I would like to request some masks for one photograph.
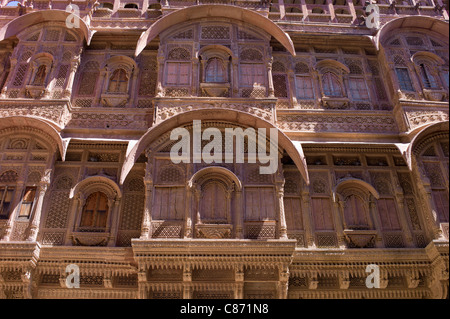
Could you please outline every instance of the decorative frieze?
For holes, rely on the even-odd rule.
[[[278,120],[277,125],[281,130],[291,132],[333,132],[354,133],[358,132],[371,133],[389,133],[394,134],[398,132],[398,128],[394,118],[387,113],[379,114],[372,112],[362,115],[355,115],[349,114],[343,115],[340,111],[340,115],[332,113],[309,114],[289,113],[283,113],[278,115]]]

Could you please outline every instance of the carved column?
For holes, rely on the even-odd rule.
[[[375,244],[376,248],[382,248],[383,246],[383,241],[382,234],[381,229],[382,231],[381,223],[379,215],[377,211],[377,207],[375,202],[375,198],[371,195],[370,194],[369,203],[369,215],[374,217],[374,221],[375,227],[377,231],[377,236]]]
[[[289,97],[291,101],[291,104],[293,107],[297,104],[297,100],[296,95],[297,94],[295,82],[295,72],[291,68],[288,70],[288,74],[289,92]]]
[[[192,270],[190,265],[184,265],[183,274],[183,299],[192,299]]]
[[[66,235],[65,246],[71,245],[72,241],[72,234],[75,230],[76,219],[78,211],[83,207],[85,201],[85,197],[84,199],[81,194],[75,194],[75,197],[73,198],[71,211],[70,212],[70,219],[68,225],[68,231]]]
[[[194,96],[202,96],[202,92],[200,92],[199,85],[200,81],[199,80],[199,71],[200,73],[199,66],[199,59],[197,58],[193,58],[192,60],[193,70],[192,75],[193,79],[192,80],[191,91],[191,95]],[[204,70],[203,65],[204,65],[204,61],[202,60],[201,66],[202,64],[202,70]]]
[[[38,194],[38,198],[34,212],[34,216],[31,223],[29,235],[27,241],[36,241],[39,229],[42,212],[43,202],[44,204],[44,198],[46,194],[48,187],[49,187],[51,178],[50,177],[52,171],[51,169],[47,169],[39,185]]]
[[[73,60],[70,66],[69,74],[66,86],[66,88],[64,91],[64,95],[63,93],[64,98],[70,98],[70,97],[72,93],[74,80],[76,72],[79,66],[79,60],[77,59],[78,60]]]
[[[273,76],[272,73],[273,57],[271,57],[267,62],[268,83],[268,95],[270,98],[274,98],[275,97],[274,92]]]
[[[115,240],[117,237],[119,223],[118,218],[120,211],[119,212],[120,206],[121,198],[116,198],[113,203],[113,209],[111,210],[111,214],[109,218],[111,218],[110,225],[110,237],[108,242],[108,246],[113,247],[111,246],[115,246]]]
[[[236,282],[234,295],[235,299],[244,299],[244,279],[245,275],[244,272],[243,265],[237,265],[235,269],[235,282]]]
[[[129,90],[130,94],[129,101],[128,103],[129,107],[133,107],[134,102],[137,94],[138,80],[139,70],[135,68],[132,72],[132,78],[130,79]]]
[[[343,228],[345,218],[341,217],[343,216],[343,208],[341,202],[337,203],[336,201],[333,206],[334,208],[334,213],[333,211],[335,226],[336,224],[336,231],[338,239],[338,244],[340,248],[344,248],[347,246],[345,241],[344,230],[344,226]]]
[[[107,80],[106,79],[108,72],[106,68],[102,68],[104,69],[101,69],[99,79],[100,77],[100,84],[96,89],[95,95],[96,99],[95,102],[94,100],[95,105],[100,105],[102,100],[101,101],[101,96],[103,92],[105,92],[106,86],[105,88]]]
[[[312,220],[311,216],[312,216],[310,200],[309,186],[304,185],[302,189],[302,201],[303,213],[302,215],[304,223],[305,231],[305,247],[308,248],[308,247],[315,248],[315,244]]]
[[[287,227],[285,215],[284,202],[284,185],[285,181],[282,173],[277,176],[276,187],[276,191],[278,206],[278,217],[280,225],[280,239],[288,239],[287,232]]]
[[[152,172],[151,172],[153,165],[149,164],[152,159],[151,155],[148,155],[148,161],[146,165],[146,174],[144,178],[145,190],[146,191],[145,196],[145,202],[143,218],[141,232],[141,236],[140,238],[144,240],[152,237],[152,215],[151,217],[152,212],[153,192],[153,185]]]
[[[405,201],[404,197],[403,190],[400,185],[398,178],[396,174],[393,174],[395,190],[395,199],[396,199],[399,211],[399,217],[403,232],[405,235],[406,243],[408,247],[415,247],[413,235],[408,223],[407,218],[407,212],[406,212],[404,203]]]
[[[236,219],[236,230],[235,234],[237,239],[243,239],[244,237],[244,231],[243,227],[244,223],[243,209],[242,194],[242,189],[236,189],[236,198],[235,196],[236,202],[236,215],[235,213]]]
[[[146,269],[141,269],[138,273],[138,279],[139,299],[149,299],[149,291],[147,285],[147,273]]]
[[[233,57],[232,60],[232,68],[231,66],[232,72],[232,97],[239,97],[239,63],[237,58]]]
[[[288,297],[288,288],[289,276],[290,276],[288,267],[286,266],[282,266],[279,270],[279,274],[278,291],[278,295],[279,299],[287,299]]]
[[[157,74],[157,88],[156,97],[164,97],[165,93],[164,94],[163,84],[162,86],[163,79],[164,63],[165,59],[163,51],[161,47],[158,51],[157,60],[158,69]]]

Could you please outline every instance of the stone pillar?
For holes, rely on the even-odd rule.
[[[296,104],[297,106],[297,101],[296,94],[297,94],[295,82],[295,72],[294,72],[291,67],[288,71],[288,83],[289,87],[288,88],[289,96],[292,107],[294,107]]]
[[[302,201],[303,213],[302,215],[304,223],[305,233],[305,247],[308,248],[308,247],[315,248],[314,232],[313,231],[314,229],[311,216],[312,216],[311,206],[310,199],[309,186],[304,185],[302,191]]]
[[[105,69],[107,68],[104,68],[100,70],[99,81],[100,79],[100,85],[96,88],[94,104],[96,105],[100,105],[102,101],[101,95],[105,92],[106,86],[106,82],[107,82],[106,78],[108,74],[108,71]]]
[[[236,230],[235,234],[237,239],[243,239],[244,237],[244,217],[243,202],[242,197],[243,199],[242,193],[242,189],[236,189],[236,198],[235,196],[236,203],[235,201],[236,207]]]
[[[149,299],[149,292],[147,286],[147,272],[145,269],[141,269],[138,273],[138,278],[139,294],[138,298],[141,299]]]
[[[65,90],[64,89],[63,96],[65,98],[70,98],[71,94],[72,94],[74,81],[75,75],[77,70],[79,66],[79,62],[78,60],[74,60],[70,65],[69,75],[68,78]]]
[[[27,241],[36,241],[39,230],[42,212],[42,208],[44,203],[44,198],[49,187],[51,178],[50,177],[52,171],[51,169],[47,169],[39,185],[38,194],[38,198],[34,212],[34,216],[30,228],[29,235]]]
[[[231,66],[232,72],[232,92],[231,96],[234,97],[239,97],[239,63],[237,58],[233,57],[232,60],[232,68]]]
[[[375,244],[376,248],[382,248],[383,246],[383,239],[381,230],[382,230],[381,224],[380,217],[378,213],[377,208],[375,201],[375,198],[371,195],[370,194],[369,205],[369,216],[373,216],[375,227],[377,231],[377,236]]]
[[[148,155],[148,161],[146,165],[146,174],[144,178],[145,189],[146,193],[145,194],[145,203],[143,217],[141,232],[141,239],[145,240],[146,239],[152,238],[152,214],[153,192],[153,187],[152,172],[151,172],[153,165],[149,164],[152,159],[151,155]]]
[[[130,92],[128,106],[132,108],[137,94],[138,80],[139,71],[136,67],[132,72],[133,73],[131,79],[130,78],[129,91],[127,92]]]
[[[271,57],[267,62],[268,83],[268,94],[269,98],[273,98],[275,97],[274,92],[273,76],[272,73],[273,57]]]
[[[75,231],[76,219],[79,214],[78,213],[79,209],[83,207],[85,200],[81,195],[82,194],[75,194],[76,198],[73,198],[72,205],[69,217],[70,219],[68,225],[68,230],[66,236],[65,245],[67,246],[72,244],[72,233]]]
[[[185,222],[184,237],[185,239],[192,238],[193,234],[192,210],[193,204],[193,198],[194,198],[192,189],[188,184],[185,189],[186,191],[186,196],[185,217]]]
[[[192,270],[190,266],[190,265],[185,264],[187,265],[184,265],[183,274],[183,299],[192,299],[193,295],[192,297]]]
[[[279,299],[287,299],[288,297],[288,286],[290,274],[287,266],[281,266],[279,270],[279,274],[278,291],[278,295]]]
[[[415,247],[414,238],[407,219],[407,214],[404,203],[405,201],[404,197],[403,190],[400,185],[397,175],[393,173],[394,182],[395,194],[395,198],[397,203],[399,215],[400,222],[402,229],[404,236],[405,234],[406,243],[407,247]]]
[[[244,272],[243,265],[237,265],[235,269],[235,282],[236,282],[234,294],[234,298],[237,299],[244,299],[244,282],[245,276]]]
[[[336,231],[338,239],[338,244],[340,248],[346,248],[346,244],[345,240],[344,229],[346,228],[345,223],[343,203],[340,201],[338,202],[334,202],[334,213],[333,211],[335,226],[336,224]]]
[[[285,181],[283,176],[281,172],[277,177],[276,186],[276,192],[278,204],[278,217],[280,225],[280,239],[288,239],[287,232],[287,227],[285,215],[284,202],[284,185]]]
[[[119,222],[118,218],[120,214],[120,206],[121,198],[116,198],[114,201],[113,205],[113,209],[112,209],[108,219],[110,219],[109,223],[110,227],[110,237],[108,241],[108,246],[111,247],[115,246],[115,240],[117,237]]]
[[[162,48],[160,48],[158,52],[157,59],[158,70],[157,73],[157,82],[156,84],[157,88],[156,97],[164,97],[165,94],[164,91],[162,83],[163,83],[163,77],[164,65],[165,57]]]

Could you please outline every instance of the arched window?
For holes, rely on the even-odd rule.
[[[208,62],[206,69],[206,82],[215,83],[221,83],[226,82],[226,73],[224,65],[222,60],[218,58],[210,58]]]
[[[210,221],[218,221],[227,222],[228,209],[227,204],[227,191],[224,185],[220,183],[216,182],[210,182],[202,187],[202,191],[200,209],[201,218],[207,222]]]
[[[128,78],[127,73],[124,69],[120,68],[120,69],[115,70],[110,78],[109,86],[108,88],[108,92],[115,93],[125,93],[127,92],[128,84]]]
[[[429,65],[428,65],[424,63],[420,63],[419,66],[421,80],[424,88],[430,89],[437,88],[438,88],[438,79],[433,73],[430,69]]]
[[[47,66],[45,65],[40,65],[38,68],[32,83],[32,85],[38,86],[42,86],[45,84],[45,80],[47,71]]]
[[[359,229],[357,230],[365,229],[369,229],[370,225],[368,221],[368,217],[367,210],[365,206],[364,201],[359,196],[355,195],[350,195],[345,199],[344,208],[344,216],[347,229]]]
[[[81,228],[86,228],[105,229],[107,224],[108,210],[109,210],[108,203],[108,197],[104,193],[100,192],[96,192],[89,195],[83,208],[80,225]]]
[[[337,75],[331,72],[328,72],[323,75],[322,79],[324,95],[326,96],[333,97],[343,97],[343,89],[341,84]]]

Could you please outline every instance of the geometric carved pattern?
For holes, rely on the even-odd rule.
[[[67,225],[67,221],[69,213],[71,199],[70,201],[69,197],[70,195],[68,191],[57,191],[52,192],[52,193],[48,216],[46,222],[46,228],[65,228]]]
[[[245,238],[250,239],[275,239],[276,237],[276,226],[274,225],[264,225],[260,223],[256,225],[247,225],[245,228]]]
[[[10,170],[9,170],[0,175],[0,183],[14,183],[17,181],[18,177],[18,176],[17,172]]]
[[[141,228],[142,218],[144,210],[145,198],[145,194],[130,194],[124,193],[124,201],[123,208],[121,216],[120,229],[123,230],[140,230]]]
[[[153,222],[152,225],[152,238],[181,238],[182,236],[182,231],[183,227],[180,223],[176,224],[171,224],[164,222]]]
[[[45,245],[63,245],[64,241],[65,233],[44,233],[42,240],[42,244]]]
[[[376,190],[381,194],[379,195],[390,195],[392,194],[391,185],[391,177],[389,173],[378,173],[370,172],[372,183],[372,184]]]
[[[204,26],[206,27],[202,27],[202,31],[201,35],[202,39],[229,39],[230,37],[230,29],[229,27],[219,26]]]
[[[10,240],[13,241],[21,241],[25,240],[27,233],[26,235],[26,231],[29,225],[29,221],[23,222],[16,221],[14,224]]]
[[[385,247],[388,248],[403,248],[405,247],[403,237],[401,234],[386,234],[384,235]]]
[[[317,234],[316,237],[316,243],[318,248],[335,248],[338,246],[338,242],[336,234]]]
[[[169,166],[166,166],[160,170],[159,177],[159,182],[164,183],[174,183],[172,184],[179,183],[183,183],[183,173],[180,169],[175,166]]]

